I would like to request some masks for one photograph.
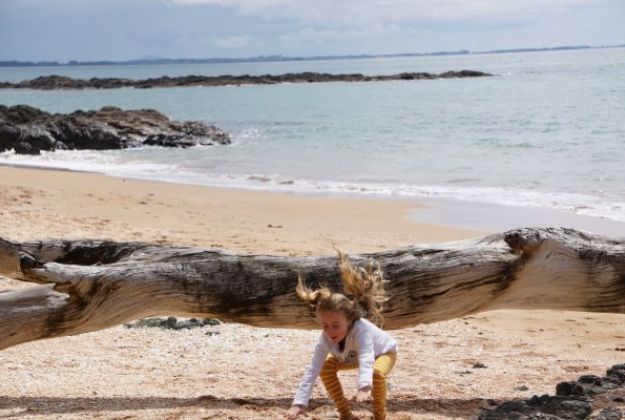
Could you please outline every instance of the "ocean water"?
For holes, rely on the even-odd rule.
[[[0,68],[0,80],[16,81],[53,73],[80,78],[113,76],[135,78],[197,74],[278,74],[303,71],[339,73],[390,74],[406,71],[439,72],[466,69],[485,71],[496,75],[488,78],[360,83],[286,84],[267,86],[63,91],[0,90],[0,105],[28,104],[54,113],[114,105],[125,109],[154,108],[177,120],[201,120],[221,127],[231,134],[233,142],[230,146],[195,147],[190,149],[144,148],[119,151],[62,151],[34,157],[0,153],[0,163],[88,170],[119,176],[217,186],[316,194],[346,194],[416,199],[494,206],[511,209],[543,209],[625,225],[625,48],[480,55],[259,63],[31,68]],[[450,217],[442,222],[454,224],[454,214],[442,212]]]

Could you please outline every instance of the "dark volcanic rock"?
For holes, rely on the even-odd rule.
[[[562,419],[579,420],[585,419],[591,414],[592,410],[591,404],[587,401],[570,399],[545,395],[540,397],[536,396],[529,400],[524,400],[510,401],[500,404],[497,408],[485,411],[479,416],[479,420],[501,420],[505,419],[526,420],[540,419],[549,420],[558,420]]]
[[[157,78],[138,80],[119,78],[105,78],[75,79],[59,75],[42,76],[35,79],[22,81],[18,83],[0,82],[0,88],[24,88],[48,90],[59,89],[83,89],[87,88],[100,89],[106,89],[128,87],[143,88],[166,87],[201,86],[215,86],[261,84],[296,83],[349,82],[366,82],[400,80],[426,80],[442,78],[459,78],[493,76],[488,73],[470,70],[463,70],[459,71],[449,71],[441,74],[418,72],[408,72],[391,75],[368,76],[361,74],[336,74],[309,72],[290,73],[279,75],[262,75],[258,76],[246,75],[234,76],[230,75],[214,76],[207,76],[193,75],[174,77],[165,76]]]
[[[595,420],[623,420],[625,417],[625,412],[624,412],[620,409],[613,407],[608,407],[601,411],[597,417],[595,417]]]
[[[219,131],[214,132],[211,137],[202,137],[206,127],[202,123],[194,122],[186,122],[175,126],[181,133],[178,135],[156,134],[148,136],[143,144],[148,145],[155,145],[169,147],[187,147],[199,144],[202,145],[212,145],[216,143],[225,144],[229,143],[229,137],[225,132]]]
[[[625,364],[615,365],[607,370],[605,378],[592,375],[583,375],[577,381],[561,382],[556,386],[556,396],[545,395],[541,396],[535,396],[528,400],[518,400],[505,402],[494,408],[483,411],[479,416],[479,420],[501,420],[505,419],[524,420],[552,420],[611,419],[623,419],[623,404],[619,408],[613,404],[619,401],[620,397],[613,398],[610,406],[604,408],[595,406],[600,395],[609,395],[616,390],[622,392],[625,385]],[[597,414],[590,415],[596,410],[602,410]]]
[[[175,330],[190,329],[199,327],[220,325],[220,321],[210,318],[200,319],[195,318],[185,319],[178,319],[175,317],[169,317],[165,318],[144,318],[131,323],[123,324],[127,328],[157,328]]]
[[[37,154],[42,150],[73,149],[92,149],[96,150],[117,149],[147,145],[156,145],[170,147],[187,147],[197,145],[230,144],[230,140],[228,134],[214,126],[210,126],[200,122],[182,122],[172,121],[164,115],[154,110],[133,110],[125,111],[115,107],[104,107],[98,111],[76,111],[70,114],[52,114],[24,105],[8,107],[0,105],[0,151],[14,149],[16,153],[29,154]]]

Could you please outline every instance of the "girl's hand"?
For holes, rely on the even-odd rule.
[[[358,402],[364,402],[369,400],[371,396],[371,387],[365,387],[360,389],[359,389],[355,397],[353,398]]]
[[[287,412],[285,416],[288,420],[295,419],[301,415],[306,416],[306,410],[303,406],[299,405],[293,405]]]

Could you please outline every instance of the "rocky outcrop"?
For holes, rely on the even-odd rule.
[[[230,144],[229,135],[217,127],[194,121],[181,122],[173,121],[157,111],[148,109],[127,111],[114,107],[104,107],[98,111],[76,111],[70,114],[51,114],[29,106],[21,105],[9,107],[0,105],[0,151],[14,149],[17,154],[38,154],[43,150],[49,151],[68,149],[92,149],[96,150],[119,149],[149,145],[155,145],[169,147],[186,147],[198,145]]]
[[[221,324],[219,320],[212,318],[205,318],[201,319],[195,318],[185,319],[181,319],[171,316],[166,318],[145,318],[129,323],[124,324],[125,327],[130,329],[135,328],[157,328],[171,330],[177,330],[192,329],[207,326],[213,326]]]
[[[302,83],[341,82],[366,82],[400,80],[421,80],[493,76],[491,74],[472,70],[462,70],[460,71],[450,71],[438,74],[421,72],[408,72],[391,75],[368,76],[361,74],[336,74],[309,72],[254,76],[248,75],[234,76],[230,75],[216,76],[208,76],[192,75],[176,77],[165,76],[157,78],[138,80],[119,78],[107,78],[73,79],[68,77],[55,75],[41,77],[16,83],[0,82],[0,88],[23,88],[47,90],[62,89],[107,89],[127,87],[143,88],[164,87],[250,85],[255,84]]]
[[[605,376],[586,375],[579,377],[578,381],[563,382],[557,385],[555,396],[544,395],[540,396],[535,396],[530,399],[505,402],[492,409],[486,410],[479,416],[479,420],[500,420],[504,419],[527,420],[560,420],[569,419],[580,420],[584,419],[603,420],[615,420],[624,419],[625,413],[625,364],[618,364],[608,369]]]

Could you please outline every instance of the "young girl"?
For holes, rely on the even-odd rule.
[[[338,370],[358,369],[358,389],[355,399],[360,403],[372,397],[374,419],[386,419],[386,377],[395,364],[397,349],[397,344],[391,336],[362,317],[369,313],[378,321],[382,320],[381,312],[382,304],[386,299],[384,294],[382,272],[371,264],[365,269],[352,267],[343,254],[339,252],[339,264],[344,290],[352,299],[340,293],[333,293],[326,287],[314,291],[305,286],[300,277],[296,291],[298,297],[314,306],[318,320],[323,330],[315,349],[313,358],[299,386],[291,408],[285,416],[291,420],[304,413],[308,404],[316,378],[320,376],[326,390],[335,403],[341,419],[350,419],[352,415],[337,375]]]

